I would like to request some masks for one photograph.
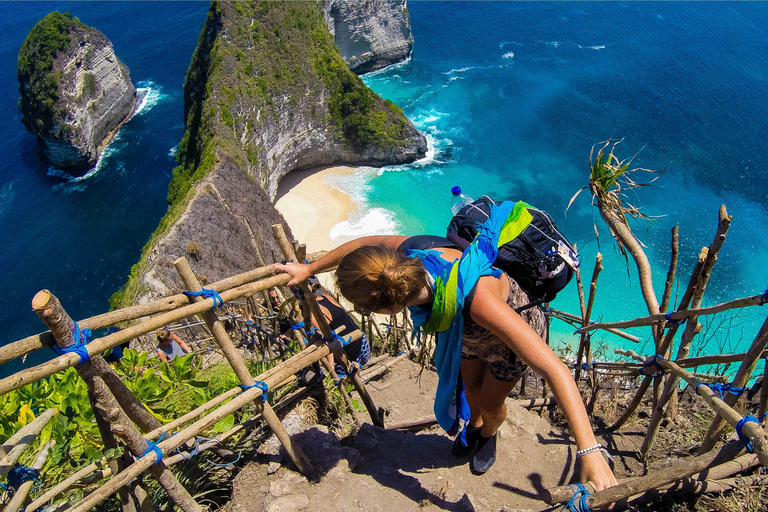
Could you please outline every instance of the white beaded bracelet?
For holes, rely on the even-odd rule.
[[[576,457],[580,457],[594,451],[602,450],[605,451],[605,449],[601,444],[597,444],[593,446],[582,450],[577,450],[576,453]]]

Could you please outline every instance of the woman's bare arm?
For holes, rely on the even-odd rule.
[[[171,336],[177,343],[186,353],[190,353],[191,351],[190,347],[188,346],[184,340],[180,338],[177,334],[171,332]]]
[[[361,247],[368,246],[379,246],[388,247],[396,249],[408,237],[395,235],[378,235],[362,237],[345,243],[330,252],[321,258],[309,264],[288,263],[275,265],[276,270],[290,274],[292,278],[287,284],[289,286],[294,286],[305,280],[310,276],[327,270],[336,267],[346,255]]]
[[[485,277],[480,280],[470,308],[471,317],[480,325],[491,331],[509,346],[524,362],[545,379],[552,390],[556,400],[568,422],[577,444],[577,449],[581,450],[597,445],[589,418],[575,382],[570,372],[557,356],[524,320],[501,298],[506,295],[502,280]],[[598,491],[616,484],[615,478],[601,452],[595,451],[580,457],[582,465],[581,477],[584,482],[589,481]]]

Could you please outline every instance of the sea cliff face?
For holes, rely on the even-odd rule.
[[[136,91],[130,80],[128,68],[117,58],[109,40],[95,28],[85,26],[75,18],[55,12],[45,17],[30,32],[20,50],[18,72],[21,96],[20,103],[25,127],[37,137],[53,167],[73,173],[89,169],[94,166],[101,152],[117,130],[132,114],[135,104]]]
[[[324,19],[337,45],[342,56],[349,66],[351,70],[359,74],[370,72],[404,60],[410,56],[413,42],[406,0],[385,0],[381,1],[359,0],[326,0],[323,7]]]
[[[405,163],[421,158],[427,150],[426,140],[396,106],[373,93],[345,64],[324,22],[321,2],[213,2],[193,56],[185,83],[185,135],[179,146],[178,161],[169,189],[170,210],[146,248],[124,291],[113,297],[112,305],[146,300],[181,288],[172,266],[174,258],[186,254],[194,271],[209,281],[282,259],[269,227],[283,219],[272,205],[281,177],[294,170],[342,164],[383,165]],[[198,250],[204,257],[191,257]],[[194,241],[197,250],[187,250]]]

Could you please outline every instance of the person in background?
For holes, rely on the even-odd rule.
[[[310,278],[310,283],[321,311],[331,329],[344,339],[360,328],[355,321],[347,312],[327,291],[324,293],[320,284],[313,284]],[[370,344],[364,333],[361,339],[347,344],[343,349],[349,361],[356,363],[361,367],[370,360]],[[312,322],[316,335],[322,336],[316,319],[312,316]],[[340,364],[335,363],[335,370],[338,375],[343,375],[347,373]],[[334,356],[329,354],[330,363],[334,364]]]
[[[166,329],[164,329],[157,332],[158,345],[156,350],[159,358],[163,361],[167,362],[176,357],[182,357],[192,352],[187,344],[177,335]]]

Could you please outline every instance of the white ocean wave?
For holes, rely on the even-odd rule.
[[[606,46],[605,45],[601,45],[585,46],[577,45],[579,48],[584,49],[601,50],[606,48]]]
[[[332,188],[337,190],[350,197],[350,199],[360,207],[364,207],[367,202],[367,196],[371,189],[370,181],[377,173],[377,169],[370,167],[361,167],[353,174],[328,175],[323,178],[323,183]]]
[[[344,221],[333,226],[329,233],[334,245],[363,236],[378,235],[388,235],[397,234],[399,225],[396,220],[394,213],[383,208],[373,208],[373,209],[361,211],[362,216]]]
[[[514,52],[508,52],[503,55],[502,54],[502,58],[506,59],[510,59],[514,57]]]
[[[179,145],[177,144],[169,150],[168,155],[170,158],[175,160],[176,157],[178,153]]]
[[[412,54],[410,54],[407,58],[400,62],[389,65],[384,68],[369,72],[360,76],[365,79],[377,77],[379,75],[396,70],[402,69],[408,66],[411,62]]]
[[[411,119],[415,126],[421,130],[425,130],[432,125],[433,125],[449,114],[435,109],[431,109],[420,112]]]
[[[137,96],[141,97],[141,101],[136,107],[133,115],[136,116],[148,112],[163,99],[168,95],[162,94],[162,87],[148,80],[139,82],[138,81],[136,90]]]

